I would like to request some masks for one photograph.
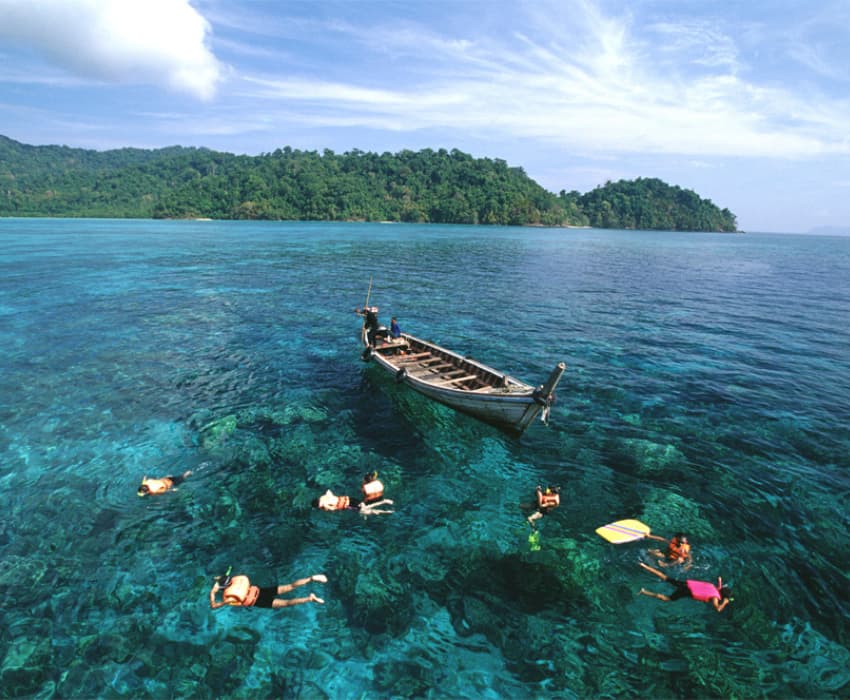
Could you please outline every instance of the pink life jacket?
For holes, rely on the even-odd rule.
[[[721,600],[721,594],[715,585],[711,583],[695,580],[687,580],[686,583],[692,598],[702,602],[708,602],[713,599]]]

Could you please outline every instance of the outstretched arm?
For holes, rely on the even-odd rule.
[[[389,510],[380,510],[375,507],[385,504],[392,504],[393,500],[386,499],[378,502],[368,504],[362,503],[358,506],[360,513],[364,516],[379,514],[390,514],[395,511]]]
[[[365,501],[361,503],[359,507],[363,509],[373,508],[377,506],[388,504],[392,505],[394,503],[393,500],[388,499],[384,499],[379,501],[366,503]]]
[[[724,598],[720,603],[717,598],[712,598],[712,602],[715,608],[718,613],[722,612],[725,607],[730,603],[730,598]]]
[[[210,607],[214,610],[224,606],[224,602],[218,602],[214,599],[216,594],[220,588],[220,584],[216,581],[210,591],[209,598],[210,603]]]

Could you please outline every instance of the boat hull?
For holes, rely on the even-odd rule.
[[[403,384],[431,399],[490,424],[513,433],[522,433],[542,411],[546,417],[553,398],[553,392],[566,368],[562,362],[557,366],[545,384],[536,387],[504,374],[493,368],[430,342],[405,333],[396,342],[378,341],[374,347],[368,345],[365,329],[360,339],[364,346],[364,358],[373,361]]]

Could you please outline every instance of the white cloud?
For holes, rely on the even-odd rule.
[[[288,111],[303,106],[301,124],[364,127],[395,130],[446,129],[499,139],[528,138],[565,147],[576,153],[637,153],[798,158],[827,153],[850,153],[845,124],[850,123],[850,103],[817,95],[817,106],[811,104],[812,95],[796,95],[792,87],[767,87],[759,84],[743,61],[733,37],[720,25],[707,19],[637,25],[633,16],[603,16],[592,3],[579,1],[570,4],[532,5],[511,24],[515,32],[477,36],[473,27],[450,35],[405,22],[398,25],[370,26],[357,35],[356,26],[340,24],[327,30],[345,33],[372,54],[386,53],[386,64],[401,66],[401,73],[388,74],[381,83],[368,74],[369,87],[356,81],[324,80],[318,70],[310,80],[290,75],[246,78],[246,92],[256,96],[258,109],[285,103]]]
[[[188,93],[203,100],[211,99],[222,76],[222,68],[206,44],[212,29],[206,20],[185,0],[0,0],[0,38],[28,47],[69,72],[85,78],[115,83],[162,85],[172,90]]]

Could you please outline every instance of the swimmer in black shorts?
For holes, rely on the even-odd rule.
[[[210,607],[215,610],[226,605],[244,607],[254,607],[276,609],[312,602],[323,604],[325,601],[311,592],[308,597],[289,599],[278,598],[277,596],[291,591],[296,588],[311,582],[327,583],[327,577],[321,573],[300,579],[292,583],[278,586],[264,587],[253,586],[246,575],[226,576],[217,578],[210,592]],[[222,590],[222,602],[216,601],[216,593]]]
[[[657,593],[641,587],[639,594],[649,596],[662,601],[669,602],[684,598],[691,598],[700,602],[711,603],[717,612],[721,612],[733,600],[730,589],[723,585],[722,578],[718,578],[716,586],[714,583],[690,579],[683,581],[670,578],[666,574],[639,561],[641,567],[674,587],[674,591],[668,595]]]
[[[535,521],[544,517],[560,505],[560,489],[557,487],[548,487],[544,490],[539,484],[536,488],[536,509],[527,518],[528,523],[536,530]]]

